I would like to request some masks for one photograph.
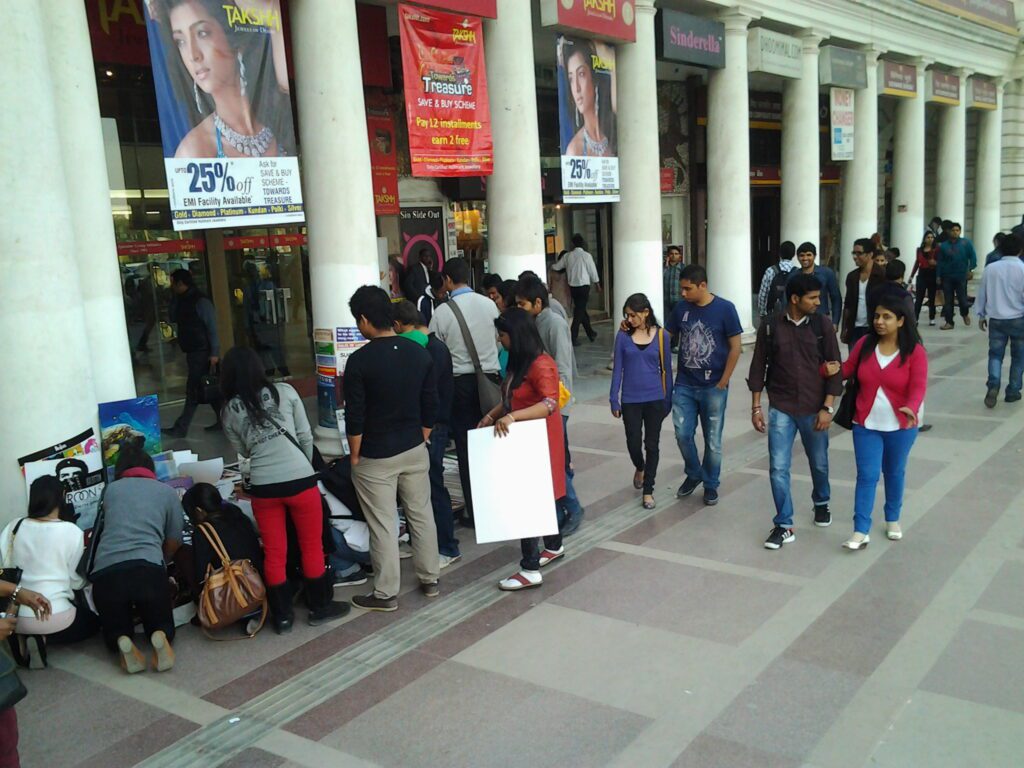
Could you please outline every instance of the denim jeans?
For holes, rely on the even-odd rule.
[[[1011,320],[990,319],[988,323],[989,327],[989,351],[987,388],[996,390],[1000,389],[1003,360],[1008,342],[1010,346],[1010,370],[1006,393],[1017,395],[1021,394],[1024,371],[1024,317]]]
[[[906,467],[910,451],[918,432],[917,428],[883,431],[869,429],[855,423],[852,431],[857,472],[855,496],[854,530],[867,535],[870,531],[875,494],[880,475],[884,476],[885,486],[884,514],[886,522],[895,522],[899,520],[902,507]]]
[[[347,543],[342,532],[331,526],[331,535],[335,544],[336,551],[328,556],[333,570],[338,576],[348,576],[360,570],[361,566],[369,566],[371,561],[369,552],[360,552],[351,548]]]
[[[720,483],[720,474],[722,458],[722,436],[728,393],[728,389],[719,389],[715,386],[703,387],[675,384],[672,397],[672,417],[676,439],[685,464],[685,473],[688,478],[702,481],[705,489],[717,489]],[[704,442],[703,462],[698,454],[695,436],[699,420]]]
[[[801,416],[792,416],[780,410],[769,408],[768,439],[770,458],[770,481],[776,512],[773,522],[775,526],[786,528],[792,527],[794,510],[791,489],[791,479],[790,474],[794,442],[798,432],[809,463],[813,483],[812,500],[815,506],[827,505],[830,499],[828,451],[829,439],[828,430],[818,431],[814,429],[816,414]]]
[[[556,510],[557,518],[560,529],[571,519],[582,513],[582,508],[573,485],[574,472],[571,468],[571,459],[567,429],[568,416],[562,415],[565,456],[566,495],[556,501]]]
[[[428,449],[430,464],[429,475],[431,491],[431,501],[437,534],[439,554],[457,558],[460,554],[459,542],[455,535],[455,524],[450,494],[444,483],[444,455],[448,444],[449,430],[447,425],[437,424],[433,429]]]

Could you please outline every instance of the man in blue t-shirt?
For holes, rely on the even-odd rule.
[[[676,438],[685,463],[686,479],[677,491],[677,497],[689,497],[702,482],[704,486],[704,504],[711,506],[717,504],[721,461],[722,437],[729,382],[740,356],[742,327],[735,306],[730,302],[708,291],[706,270],[697,264],[685,267],[680,276],[680,291],[683,299],[678,302],[667,322],[666,329],[674,337],[679,334],[678,371],[673,392],[673,422]],[[695,437],[698,420],[705,438],[703,462],[698,455]]]

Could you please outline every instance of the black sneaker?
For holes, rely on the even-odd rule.
[[[367,581],[367,574],[361,569],[350,574],[343,576],[335,574],[333,578],[333,586],[353,586],[365,584]]]
[[[690,496],[701,483],[700,479],[687,478],[679,488],[677,491],[677,498],[682,498]]]
[[[387,598],[380,598],[371,593],[364,596],[356,596],[352,598],[352,604],[359,608],[369,611],[392,612],[397,610],[398,606],[398,602],[397,597]]]
[[[1009,403],[1020,401],[1022,397],[1021,393],[1006,393],[1004,397],[1004,402]]]
[[[832,521],[831,514],[829,510],[829,506],[827,505],[819,505],[814,507],[814,524],[819,527],[827,527],[831,525]]]
[[[997,402],[999,391],[997,388],[989,388],[984,399],[984,403],[987,408],[994,408]]]
[[[703,503],[707,506],[714,506],[718,504],[719,500],[719,495],[717,489],[705,488],[703,496]]]
[[[776,526],[772,530],[768,537],[764,543],[764,547],[768,549],[775,550],[781,549],[784,544],[794,542],[796,537],[793,530]]]

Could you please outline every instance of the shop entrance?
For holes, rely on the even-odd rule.
[[[777,262],[781,235],[781,191],[780,187],[756,188],[751,189],[751,257],[752,293],[756,294],[759,289],[762,277],[767,268]]]

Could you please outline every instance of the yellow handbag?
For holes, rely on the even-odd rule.
[[[572,396],[571,392],[560,379],[559,381],[559,391],[558,404],[560,409],[562,409],[569,403]]]

